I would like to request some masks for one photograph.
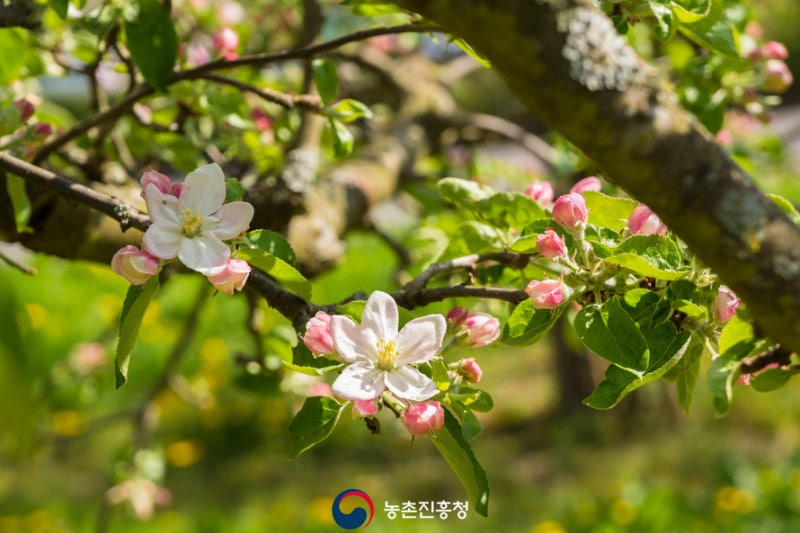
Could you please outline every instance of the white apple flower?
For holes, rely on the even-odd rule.
[[[419,402],[426,400],[436,395],[438,391],[433,381],[412,366],[429,361],[441,348],[447,324],[441,315],[429,315],[409,321],[398,333],[398,308],[392,297],[385,293],[376,290],[368,299],[362,317],[360,326],[345,316],[332,316],[330,328],[336,350],[341,358],[349,364],[334,382],[332,388],[337,396],[350,400],[372,400],[377,398],[387,389],[399,398]]]
[[[219,165],[213,163],[201,167],[187,175],[179,197],[164,193],[154,184],[147,184],[144,193],[148,213],[153,223],[144,234],[143,247],[154,256],[166,260],[177,258],[189,268],[208,276],[214,276],[224,271],[230,257],[230,249],[223,241],[232,239],[247,229],[254,213],[253,206],[246,202],[238,201],[223,205],[226,195],[224,175]]]

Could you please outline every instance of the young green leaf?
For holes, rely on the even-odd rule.
[[[698,339],[693,339],[692,344],[680,361],[669,371],[674,378],[677,394],[678,403],[687,414],[689,413],[693,398],[696,382],[700,372],[701,359],[704,349],[702,341]]]
[[[298,268],[298,262],[295,253],[290,244],[284,237],[277,233],[270,230],[260,229],[251,231],[246,234],[250,247],[255,248],[272,255],[284,261],[293,267]]]
[[[791,377],[797,374],[800,370],[796,369],[769,368],[752,377],[750,383],[754,389],[760,392],[768,392],[779,388],[785,385]]]
[[[439,180],[436,185],[437,189],[439,193],[445,201],[454,205],[465,207],[470,206],[474,203],[489,197],[494,191],[473,181],[459,178],[447,177]]]
[[[338,157],[345,157],[351,154],[354,146],[354,139],[351,132],[349,130],[341,121],[331,118],[328,121],[328,130],[332,136],[332,143],[334,154]]]
[[[467,42],[460,38],[452,38],[452,42],[460,49],[469,56],[477,62],[484,68],[491,68],[491,64],[486,58],[475,51]]]
[[[634,200],[616,197],[611,197],[596,191],[587,191],[583,193],[586,200],[586,206],[589,210],[587,223],[611,229],[617,232],[621,231],[627,224],[627,222],[638,203]]]
[[[711,9],[712,0],[672,0],[671,3],[675,14],[680,22],[685,23],[694,23],[698,21],[709,14]]]
[[[676,244],[668,237],[661,235],[635,235],[626,239],[613,250],[613,254],[603,260],[607,263],[623,267],[643,276],[666,280],[675,280],[685,275],[681,270],[681,254]]]
[[[20,177],[6,173],[6,180],[7,190],[12,206],[17,233],[30,233],[33,231],[28,225],[31,213],[31,205],[25,187],[25,181]]]
[[[322,102],[327,105],[333,102],[336,98],[339,90],[337,69],[335,63],[329,59],[315,59],[312,63],[312,68],[314,80]]]
[[[688,37],[699,44],[722,55],[735,59],[740,59],[738,32],[726,18],[725,11],[720,2],[712,2],[706,15],[695,22],[691,23],[680,22],[679,30]]]
[[[648,4],[656,20],[656,25],[653,32],[657,39],[664,42],[672,38],[676,31],[675,17],[671,5],[663,0],[649,0]]]
[[[524,346],[534,344],[544,336],[553,326],[559,317],[563,309],[560,307],[553,310],[537,310],[533,308],[533,303],[530,299],[526,299],[516,306],[506,322],[501,339],[502,343],[512,346]]]
[[[119,337],[116,354],[115,369],[117,390],[126,383],[130,358],[143,318],[148,306],[158,289],[159,285],[158,276],[153,276],[142,286],[130,285],[123,306],[120,318]]]
[[[368,119],[372,117],[372,113],[369,107],[365,104],[356,100],[347,98],[338,102],[324,111],[327,116],[337,119],[343,122],[352,122],[361,118],[366,118]]]
[[[239,258],[244,260],[263,271],[272,277],[288,290],[306,299],[310,299],[312,288],[311,283],[295,268],[285,261],[271,254],[254,247],[247,247],[241,246],[238,251]]]
[[[126,10],[127,16],[123,26],[127,45],[133,60],[139,68],[145,80],[155,88],[161,91],[166,91],[177,58],[178,42],[177,35],[169,11],[165,8],[163,3],[156,0],[141,0],[138,4],[138,9],[132,9]]]
[[[52,8],[61,19],[66,19],[68,12],[69,0],[49,0],[49,3]]]
[[[488,508],[490,488],[485,472],[477,460],[468,442],[464,437],[462,429],[457,420],[449,411],[445,410],[445,423],[441,429],[433,432],[432,442],[461,482],[465,489],[476,512],[484,517],[488,516]]]
[[[323,441],[332,433],[344,407],[348,404],[341,404],[333,398],[324,396],[307,397],[304,404],[290,423],[288,428],[291,447],[289,459],[294,459],[298,457],[304,452]]]
[[[585,346],[607,360],[639,377],[647,370],[651,354],[645,339],[633,320],[622,307],[617,296],[601,306],[595,304],[584,307],[575,318],[575,330],[578,336]]]
[[[225,178],[226,200],[224,201],[228,202],[241,201],[243,197],[243,188],[240,181],[234,178]]]

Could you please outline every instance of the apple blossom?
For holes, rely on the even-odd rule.
[[[408,430],[413,436],[422,436],[430,431],[440,429],[444,424],[444,412],[441,404],[437,401],[428,401],[428,402],[412,405],[403,413],[402,422]]]
[[[533,199],[542,207],[549,207],[552,203],[554,195],[552,185],[546,181],[536,180],[526,188],[526,195]]]
[[[225,204],[225,183],[223,171],[217,164],[213,163],[199,168],[186,177],[180,197],[163,194],[153,182],[145,187],[145,201],[153,223],[144,234],[143,247],[153,255],[165,260],[178,258],[189,268],[208,276],[219,274],[224,271],[230,257],[230,249],[223,241],[234,238],[246,230],[254,214],[253,205],[241,201]]]
[[[582,194],[583,192],[590,191],[594,191],[599,192],[602,188],[602,184],[599,178],[593,176],[589,176],[578,181],[570,190],[570,192]]]
[[[483,313],[470,313],[464,321],[464,329],[466,333],[466,341],[467,345],[473,348],[477,348],[489,345],[497,339],[500,335],[500,325],[498,319],[493,316]]]
[[[483,372],[473,357],[461,361],[458,367],[458,372],[464,379],[466,381],[470,383],[477,383],[481,380]]]
[[[318,311],[306,324],[306,332],[302,339],[304,343],[315,356],[325,355],[334,353],[335,349],[330,329],[330,325],[332,316],[322,311]]]
[[[543,256],[548,259],[553,259],[564,255],[567,250],[566,245],[563,238],[555,232],[552,228],[548,227],[545,231],[536,238],[536,244]]]
[[[770,41],[761,47],[761,52],[762,56],[768,59],[775,59],[784,60],[788,58],[788,51],[786,47],[783,43],[776,41]]]
[[[239,44],[239,35],[235,30],[226,27],[221,29],[214,34],[212,38],[213,45],[216,50],[223,53],[227,60],[234,59],[237,57],[235,51]]]
[[[229,295],[233,295],[234,290],[241,291],[245,284],[251,271],[251,267],[246,261],[238,259],[229,259],[223,271],[216,275],[208,276],[208,280],[214,285],[216,289]]]
[[[454,330],[461,328],[469,315],[469,311],[464,307],[455,307],[449,311],[446,317],[447,322],[449,322]]]
[[[763,84],[762,86],[764,90],[774,93],[784,93],[793,82],[793,77],[791,72],[785,62],[779,59],[768,59],[765,64],[765,71]]]
[[[586,223],[588,216],[588,211],[586,207],[586,200],[580,193],[570,192],[559,197],[555,202],[552,212],[553,220],[561,226],[570,231],[574,231],[578,229]]]
[[[438,390],[433,381],[411,365],[424,363],[433,358],[441,347],[446,328],[445,319],[440,315],[429,315],[411,320],[398,332],[398,308],[393,298],[384,292],[376,291],[368,298],[362,317],[360,326],[345,316],[332,316],[330,328],[336,350],[343,361],[349,363],[333,383],[333,391],[339,397],[351,400],[372,400],[377,398],[387,389],[399,398],[411,401],[424,401],[437,394]]]
[[[715,315],[717,322],[722,323],[726,322],[733,317],[736,311],[742,302],[729,287],[722,285],[718,288],[718,293],[715,299]]]
[[[141,180],[141,185],[142,189],[141,196],[144,197],[144,192],[148,185],[152,184],[156,186],[160,192],[166,195],[171,195],[176,197],[180,197],[183,188],[183,184],[172,184],[169,177],[155,170],[149,170],[143,173]]]
[[[639,204],[632,213],[628,221],[628,226],[632,234],[637,235],[658,235],[666,233],[667,228],[655,214],[645,204]]]
[[[111,265],[113,271],[124,278],[133,285],[143,285],[152,276],[156,274],[159,268],[159,259],[151,254],[132,245],[126,245],[117,251],[112,258]]]
[[[528,285],[525,290],[533,302],[534,309],[555,309],[569,296],[570,290],[559,280],[554,280],[546,279],[541,281],[537,280],[532,280]]]
[[[133,478],[125,481],[108,489],[106,493],[106,497],[111,504],[116,504],[127,501],[136,517],[141,520],[147,520],[151,519],[154,513],[156,505],[164,506],[169,504],[171,500],[171,495],[170,491],[159,486],[151,480],[143,478]]]

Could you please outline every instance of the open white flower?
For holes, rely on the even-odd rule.
[[[224,270],[230,257],[230,249],[223,241],[232,239],[247,229],[255,211],[250,203],[239,201],[223,205],[226,195],[224,175],[219,165],[213,163],[201,167],[187,175],[179,198],[162,192],[155,184],[147,184],[144,193],[148,211],[153,223],[144,234],[143,246],[152,255],[165,260],[179,258],[186,266],[207,276],[217,275]]]
[[[386,293],[376,291],[369,298],[363,313],[360,326],[345,316],[332,316],[330,329],[336,349],[342,359],[349,364],[334,382],[332,388],[335,394],[342,398],[352,400],[370,400],[378,398],[387,388],[398,398],[420,402],[433,397],[438,391],[433,381],[411,366],[429,361],[441,348],[447,324],[441,315],[429,315],[409,321],[398,333],[398,309],[394,300]]]

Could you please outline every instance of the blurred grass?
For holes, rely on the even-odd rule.
[[[345,413],[332,438],[290,463],[286,428],[291,416],[309,383],[292,375],[279,393],[275,380],[254,378],[242,362],[258,353],[244,324],[248,311],[245,298],[218,295],[205,302],[200,324],[180,365],[180,378],[158,394],[148,415],[153,431],[137,435],[134,419],[165,365],[204,280],[178,275],[167,282],[147,316],[132,359],[129,384],[115,392],[113,377],[114,328],[126,285],[106,267],[37,256],[33,262],[39,273],[35,278],[1,267],[0,394],[0,532],[95,532],[107,488],[125,477],[139,448],[167,467],[163,481],[173,500],[149,521],[140,521],[123,505],[111,507],[108,532],[341,532],[331,519],[330,503],[341,490],[359,488],[371,496],[377,508],[372,531],[400,531],[625,532],[800,531],[800,426],[800,390],[796,383],[766,395],[738,386],[733,411],[726,419],[715,418],[703,383],[698,383],[696,403],[690,416],[677,410],[668,385],[650,385],[609,413],[583,409],[569,416],[557,412],[557,386],[550,347],[546,342],[527,350],[486,349],[474,352],[486,374],[481,385],[495,397],[496,410],[480,416],[487,429],[473,444],[493,486],[489,519],[470,513],[466,519],[388,520],[383,502],[464,501],[465,493],[427,438],[412,440],[387,411],[381,412],[382,436],[372,436],[362,422]],[[355,272],[350,277],[334,273],[318,280],[314,289],[317,302],[332,302],[357,289],[391,289],[392,255],[379,241],[356,234],[346,260]],[[294,335],[285,322],[263,305],[255,319],[265,339],[268,366],[283,357],[278,339]],[[87,340],[101,343],[109,353],[103,364],[87,374],[79,372],[74,362],[76,345]]]

